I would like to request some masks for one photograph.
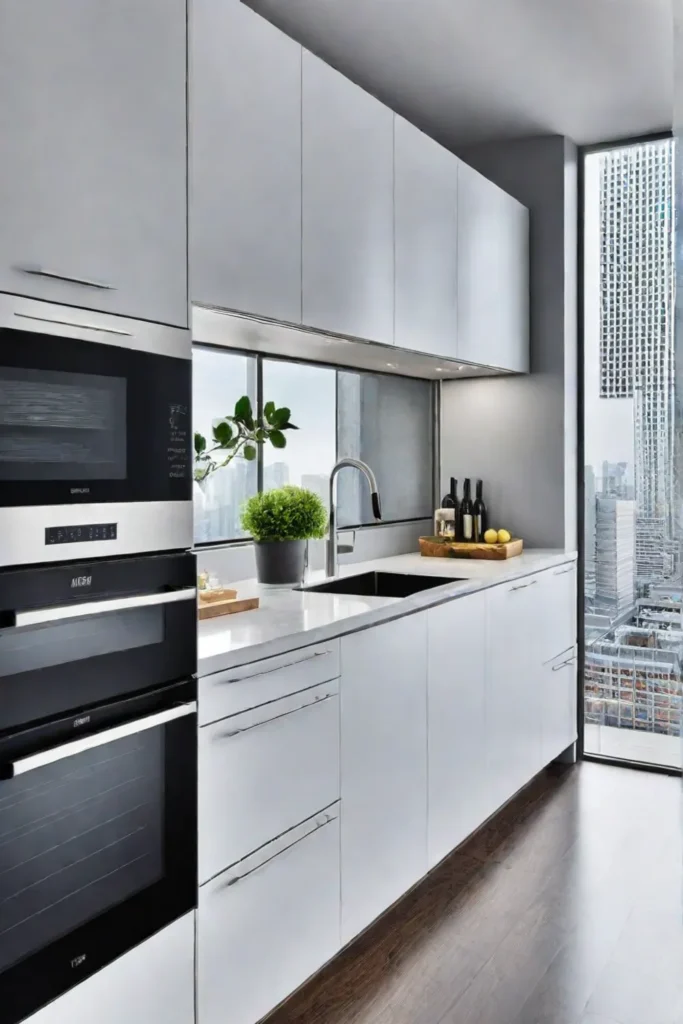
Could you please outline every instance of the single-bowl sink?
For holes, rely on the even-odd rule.
[[[372,596],[396,598],[404,598],[423,590],[463,581],[462,579],[454,577],[443,577],[374,571],[336,578],[320,584],[297,588],[303,591],[361,596]]]

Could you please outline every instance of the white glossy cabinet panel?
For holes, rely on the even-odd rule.
[[[11,0],[2,5],[0,32],[0,137],[3,141],[0,171],[0,290],[63,304],[187,327],[187,0],[140,0],[123,4],[109,0]]]
[[[347,943],[427,872],[427,723],[426,718],[427,614],[418,613],[341,638],[341,713],[342,869],[342,941]]]
[[[191,912],[168,926],[26,1020],[26,1024],[131,1024],[195,1024],[195,913]]]
[[[468,165],[459,161],[457,206],[458,270],[457,313],[457,357],[466,361],[526,373],[529,367],[529,216],[526,208]]]
[[[428,835],[429,865],[430,869],[451,852],[495,810],[489,778],[486,739],[486,684],[487,648],[486,593],[481,592],[444,604],[428,610],[428,809]]]
[[[456,335],[457,242],[456,213],[458,162],[455,156],[398,115],[395,119],[395,344],[407,349],[457,358]]]
[[[302,147],[303,323],[308,326],[341,334],[392,344],[393,340],[394,285],[393,112],[315,56],[304,50],[302,68]]]
[[[254,1024],[299,986],[339,950],[339,823],[335,809],[315,818],[200,889],[198,917],[198,1024]]]
[[[571,648],[543,667],[541,700],[542,720],[542,762],[546,765],[577,740],[577,675],[576,648]]]
[[[538,640],[541,646],[541,659],[544,664],[576,645],[577,639],[576,611],[577,601],[577,584],[576,563],[572,562],[543,572],[539,578],[542,593],[539,595]]]
[[[536,622],[540,605],[540,574],[492,588],[487,595],[487,628],[488,648],[487,683],[487,719],[486,740],[493,809],[499,807],[532,778],[542,766],[541,751],[541,706],[542,660],[538,643]]]
[[[317,812],[339,800],[339,711],[338,684],[335,680],[215,723],[199,730],[199,879],[202,883]]]
[[[301,46],[238,0],[193,0],[191,5],[192,31],[191,149],[192,159],[191,241],[191,288],[194,301],[290,322],[301,321]]]

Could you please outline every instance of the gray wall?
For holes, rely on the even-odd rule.
[[[577,356],[577,154],[575,144],[560,136],[542,136],[479,146],[461,151],[458,155],[530,208],[531,254],[531,372],[529,376],[444,382],[442,386],[442,428],[441,447],[442,491],[453,474],[460,482],[466,476],[483,478],[493,525],[504,526],[531,546],[576,550],[577,544],[576,448],[577,444],[576,364]]]

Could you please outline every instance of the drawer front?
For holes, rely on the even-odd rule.
[[[542,759],[545,766],[577,740],[577,649],[572,647],[543,667],[541,702],[542,720]]]
[[[340,798],[339,761],[339,707],[338,684],[336,679],[199,730],[199,879],[201,884]]]
[[[576,589],[576,564],[572,562],[544,571],[539,577],[541,584],[539,596],[541,600],[539,611],[543,627],[540,633],[540,638],[543,645],[543,664],[547,663],[577,643],[576,613],[577,594]]]
[[[339,638],[324,643],[307,647],[201,678],[199,682],[199,724],[204,725],[275,700],[338,677],[340,671]]]
[[[197,984],[198,1020],[204,1024],[228,1021],[232,1024],[255,1024],[338,952],[340,944],[339,824],[335,807],[282,837],[234,870],[227,871],[199,890]]]

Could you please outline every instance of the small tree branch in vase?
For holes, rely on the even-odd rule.
[[[199,432],[194,433],[194,480],[202,485],[212,473],[227,466],[238,456],[252,462],[256,459],[258,447],[268,443],[279,450],[286,447],[285,431],[298,429],[290,420],[290,411],[287,407],[277,408],[273,402],[266,402],[261,418],[254,416],[250,399],[245,394],[237,402],[233,413],[214,424],[210,442]]]

